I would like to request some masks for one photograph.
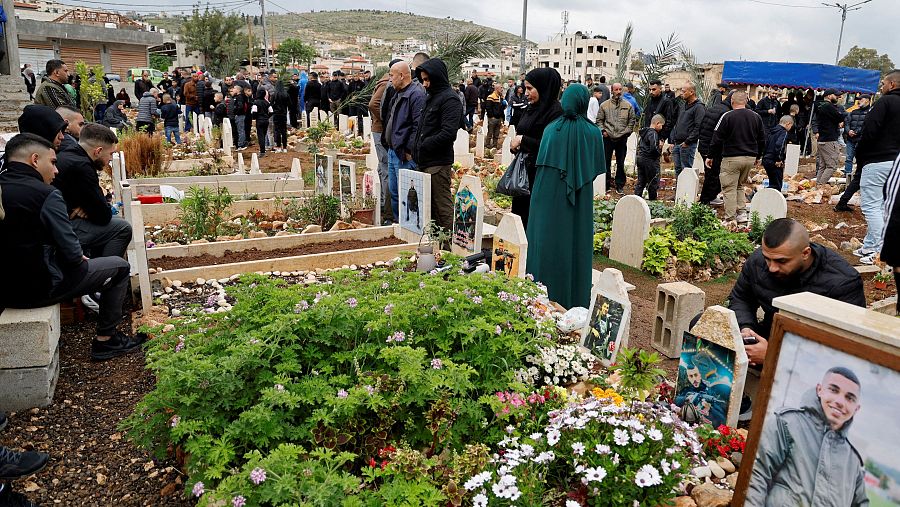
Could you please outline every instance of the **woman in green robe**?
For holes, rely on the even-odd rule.
[[[586,114],[590,97],[588,89],[580,84],[573,84],[566,89],[561,100],[563,115],[546,127],[536,162],[537,172],[530,204],[530,217],[527,229],[528,244],[527,271],[547,287],[549,298],[567,308],[589,306],[592,283],[593,224],[593,181],[596,176],[605,172],[604,146],[601,131],[587,119]]]

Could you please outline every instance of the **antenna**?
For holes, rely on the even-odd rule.
[[[567,33],[567,26],[569,22],[569,11],[562,11],[561,16],[561,20],[563,25],[561,33],[562,35],[566,35]]]

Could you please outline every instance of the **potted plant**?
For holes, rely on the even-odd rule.
[[[377,204],[374,196],[368,195],[363,196],[356,196],[347,201],[346,206],[351,216],[351,219],[365,224],[374,225],[374,217],[375,207]]]
[[[439,259],[439,246],[450,240],[450,232],[436,225],[433,220],[428,222],[425,226],[417,248],[417,271],[424,272],[430,271],[436,267]],[[426,237],[428,238],[426,243],[422,244]],[[435,244],[438,246],[436,254]]]
[[[886,290],[889,282],[893,279],[892,275],[888,272],[883,270],[876,274],[873,278],[875,288],[881,290]]]

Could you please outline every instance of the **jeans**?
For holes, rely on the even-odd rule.
[[[847,206],[854,194],[860,190],[862,168],[858,167],[854,173],[852,178],[849,180],[846,188],[839,200],[838,206]]]
[[[882,246],[882,232],[884,225],[884,187],[894,161],[885,161],[865,165],[862,172],[860,183],[860,206],[867,222],[867,231],[862,246],[863,250],[880,251]]]
[[[72,227],[84,251],[89,252],[88,256],[93,258],[98,257],[124,257],[126,250],[132,239],[132,229],[130,224],[121,217],[113,217],[107,225],[98,225],[87,220],[78,218],[71,221]]]
[[[237,147],[242,148],[246,147],[248,143],[247,137],[246,126],[246,115],[235,115],[235,121],[237,132]]]
[[[165,136],[167,142],[172,143],[171,138],[174,134],[175,144],[181,144],[180,132],[178,126],[165,126]]]
[[[675,144],[673,147],[672,152],[676,176],[676,178],[685,167],[693,167],[694,159],[697,149],[698,143],[695,142],[684,147],[680,144]]]
[[[398,173],[400,169],[415,169],[416,165],[414,161],[401,161],[393,149],[388,149],[388,168],[389,184],[392,218],[395,223],[399,223],[399,200]]]
[[[613,188],[612,183],[613,176],[611,172],[612,156],[615,152],[616,163],[615,188],[620,191],[624,186],[626,182],[625,163],[628,136],[626,135],[616,139],[609,137],[603,137],[606,161],[606,183],[607,189]]]
[[[473,116],[476,112],[476,106],[466,106],[465,122],[467,129],[471,130],[474,124]]]
[[[844,173],[848,178],[853,171],[853,164],[855,156],[857,141],[847,141],[845,146],[846,150],[846,157],[845,162]]]
[[[383,213],[385,211],[385,207],[388,200],[389,183],[388,170],[388,160],[387,149],[382,145],[381,141],[382,133],[378,132],[372,132],[378,163],[377,172],[380,182],[380,188],[381,192],[380,199]],[[385,212],[382,216],[386,216]]]
[[[184,131],[188,132],[192,130],[192,124],[191,120],[192,116],[192,113],[196,113],[201,114],[198,107],[187,105],[185,106],[184,123]]]

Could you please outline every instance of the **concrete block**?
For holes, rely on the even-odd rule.
[[[59,373],[59,349],[57,345],[48,365],[26,368],[0,369],[0,407],[8,411],[20,411],[38,407],[45,407],[51,404]]]
[[[656,313],[651,344],[655,349],[670,358],[678,358],[681,352],[684,332],[690,330],[690,323],[693,318],[703,312],[705,307],[705,293],[701,289],[686,282],[671,282],[657,285]]]
[[[5,309],[0,316],[0,369],[8,369],[38,367],[45,367],[51,363],[59,341],[60,333],[60,305],[50,306],[32,309]]]

